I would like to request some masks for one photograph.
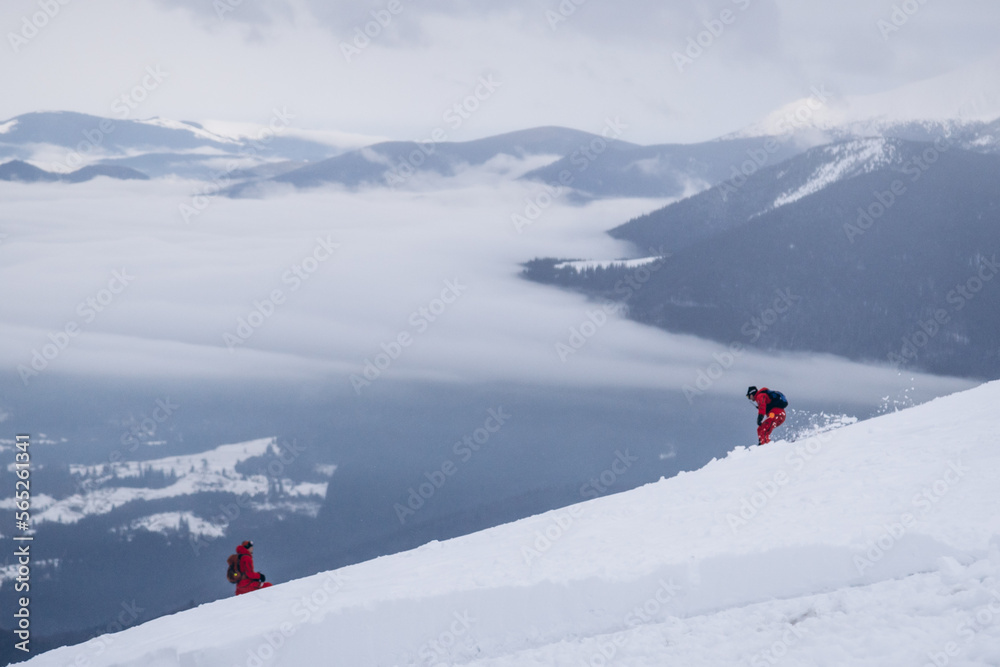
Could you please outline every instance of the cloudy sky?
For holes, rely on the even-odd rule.
[[[270,0],[6,0],[0,11],[6,44],[0,51],[4,95],[0,99],[0,119],[35,110],[71,110],[109,116],[116,101],[144,82],[150,67],[162,75],[132,111],[135,117],[266,122],[274,107],[288,108],[298,128],[334,130],[375,137],[419,139],[442,125],[444,113],[478,91],[477,110],[449,135],[460,140],[547,123],[597,131],[608,117],[619,117],[632,128],[628,139],[642,143],[706,140],[738,129],[821,86],[844,97],[871,94],[942,74],[997,54],[1000,5],[993,0],[917,1],[716,0],[677,3],[597,0]]]
[[[292,127],[367,136],[422,140],[443,127],[449,139],[466,139],[550,123],[599,133],[610,116],[629,126],[622,139],[643,143],[704,140],[736,130],[821,87],[839,95],[867,96],[975,65],[996,84],[993,62],[1000,5],[984,1],[916,3],[908,16],[890,2],[797,3],[773,0],[720,0],[663,7],[659,3],[567,0],[534,3],[431,0],[330,2],[10,0],[0,10],[7,46],[0,49],[0,119],[36,110],[70,110],[120,118],[116,110],[127,103],[128,116],[266,123],[279,108],[294,116]],[[45,346],[61,349],[43,372],[204,378],[320,374],[350,393],[351,379],[404,333],[414,340],[386,373],[391,377],[574,383],[613,383],[676,388],[694,382],[726,346],[670,334],[610,315],[577,354],[561,359],[557,346],[597,316],[585,298],[519,279],[520,263],[543,256],[615,258],[630,252],[604,231],[667,201],[611,200],[582,207],[560,202],[523,235],[513,228],[509,217],[537,193],[537,185],[511,180],[532,165],[495,165],[457,181],[409,191],[287,193],[263,200],[216,199],[193,223],[180,220],[177,208],[202,186],[180,180],[33,185],[0,183],[0,280],[19,294],[0,311],[0,362],[25,389],[37,380],[19,374]],[[893,371],[829,359],[746,354],[741,372],[728,375],[711,390],[730,394],[765,367],[778,380],[811,375],[850,377],[844,392],[864,385],[875,398],[908,388],[912,380]],[[450,282],[469,286],[433,322],[419,312],[442,298]],[[309,283],[285,279],[290,268],[314,263]],[[980,79],[961,78],[957,98],[982,91]],[[924,379],[936,391],[958,385]],[[240,321],[258,319],[243,338]],[[265,302],[278,289],[282,302]]]

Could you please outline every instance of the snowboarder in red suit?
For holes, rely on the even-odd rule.
[[[757,425],[758,445],[770,443],[770,436],[773,430],[784,422],[786,417],[784,406],[779,407],[766,387],[758,390],[755,386],[749,386],[746,397],[757,404],[758,408]]]
[[[267,583],[265,575],[254,570],[253,557],[253,543],[248,540],[237,546],[236,551],[239,556],[239,562],[240,570],[243,576],[237,584],[235,594],[238,595],[269,587],[273,584]]]

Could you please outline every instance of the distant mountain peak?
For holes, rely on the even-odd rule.
[[[199,138],[215,143],[230,144],[239,144],[240,142],[236,139],[209,131],[205,129],[200,124],[188,121],[179,121],[157,117],[147,119],[137,120],[135,122],[142,124],[160,128],[188,132]]]
[[[899,128],[923,128],[927,131],[949,134],[973,126],[988,123],[1000,118],[1000,80],[996,76],[1000,61],[999,54],[943,74],[900,86],[890,90],[866,95],[838,96],[820,87],[814,87],[812,95],[791,102],[770,113],[759,121],[728,136],[735,138],[817,133],[844,136],[874,136],[892,134]]]

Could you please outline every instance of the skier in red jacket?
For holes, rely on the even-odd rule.
[[[788,404],[783,394],[765,387],[758,390],[756,386],[749,386],[746,397],[757,404],[758,408],[757,424],[758,440],[758,445],[770,443],[770,436],[773,430],[784,422],[786,417],[784,409]]]
[[[269,587],[273,584],[267,583],[265,575],[254,570],[253,557],[253,542],[248,540],[237,546],[236,551],[239,556],[239,569],[243,576],[236,585],[236,589],[235,594],[238,595]]]

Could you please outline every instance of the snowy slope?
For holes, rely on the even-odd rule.
[[[237,599],[227,599],[34,658],[28,665],[215,665],[719,665],[993,665],[1000,664],[1000,546],[998,418],[1000,381],[982,387],[794,443],[780,442],[752,450],[741,448],[695,472],[442,543],[280,585]],[[267,540],[259,539],[256,558],[259,569],[267,571]],[[629,463],[627,444],[607,476]]]
[[[863,173],[869,173],[881,167],[891,164],[896,158],[896,145],[884,139],[861,139],[844,143],[835,143],[815,149],[826,157],[807,178],[806,182],[797,185],[774,200],[773,209],[792,203],[821,190],[841,180],[853,177]]]

